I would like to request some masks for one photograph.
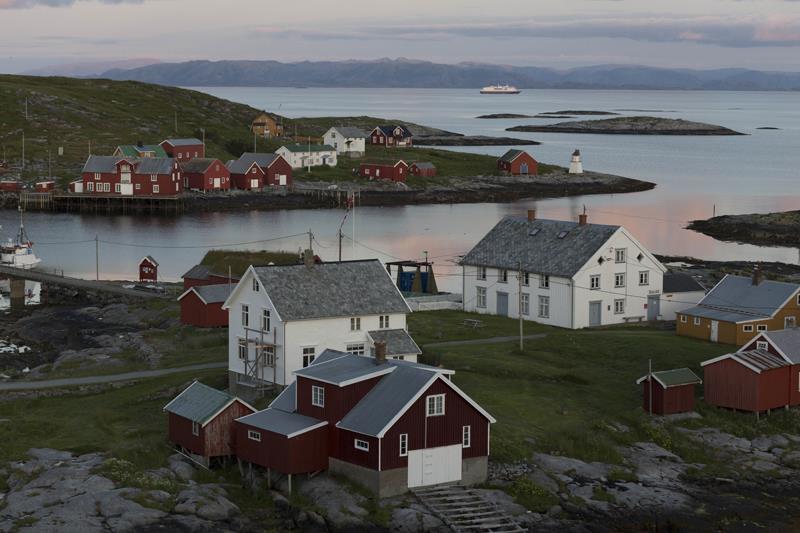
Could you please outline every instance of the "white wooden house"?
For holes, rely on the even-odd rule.
[[[358,128],[350,127],[335,126],[330,128],[323,136],[323,143],[334,148],[338,154],[346,154],[352,157],[362,157],[365,153],[365,141],[368,134]]]
[[[332,146],[315,144],[288,144],[281,147],[274,152],[281,156],[290,164],[293,169],[326,165],[332,167],[337,166],[337,151]]]
[[[304,265],[250,267],[222,306],[229,311],[229,381],[232,392],[239,386],[259,386],[270,383],[289,385],[294,379],[294,372],[307,366],[327,348],[359,355],[370,356],[376,342],[386,342],[388,358],[416,361],[421,351],[407,332],[406,315],[410,310],[405,300],[378,259],[315,264],[311,261]]]
[[[581,214],[578,222],[537,219],[532,209],[527,217],[509,216],[500,221],[462,260],[464,310],[519,318],[520,308],[524,319],[555,326],[573,329],[634,321],[658,319],[665,267],[623,227],[588,223],[587,216]]]

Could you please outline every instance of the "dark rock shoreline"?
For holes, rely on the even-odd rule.
[[[721,136],[744,135],[744,134],[721,126],[678,119],[671,119],[660,117],[617,117],[611,119],[576,121],[571,121],[545,125],[524,125],[507,128],[506,131],[523,132],[578,133],[589,134],[653,135],[715,136]]]
[[[789,211],[780,213],[758,214],[728,215],[719,216],[704,220],[696,220],[687,225],[689,229],[706,234],[718,240],[769,246],[788,246],[795,247],[800,246],[800,211]]]
[[[414,144],[418,146],[503,146],[526,145],[538,145],[542,143],[532,140],[509,137],[495,137],[478,135],[474,136],[460,135],[443,135],[439,136],[414,136]]]

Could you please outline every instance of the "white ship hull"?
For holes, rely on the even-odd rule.
[[[20,248],[4,249],[0,253],[0,264],[23,269],[33,269],[42,261],[34,254],[32,249],[25,247]]]
[[[503,85],[497,85],[485,87],[481,89],[480,94],[519,94],[520,90],[513,86]]]

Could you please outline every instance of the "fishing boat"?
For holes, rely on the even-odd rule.
[[[480,94],[519,94],[521,91],[514,86],[505,84],[507,85],[492,85],[485,87],[481,89]]]
[[[0,264],[23,269],[34,269],[42,260],[36,256],[33,250],[33,244],[28,238],[25,230],[23,216],[23,211],[20,205],[19,209],[20,215],[20,226],[17,234],[16,239],[9,238],[5,244],[0,245]]]

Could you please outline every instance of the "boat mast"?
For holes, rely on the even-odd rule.
[[[17,236],[17,245],[23,245],[28,243],[28,239],[24,228],[23,209],[21,205],[19,205],[18,210],[20,214],[20,227]]]

